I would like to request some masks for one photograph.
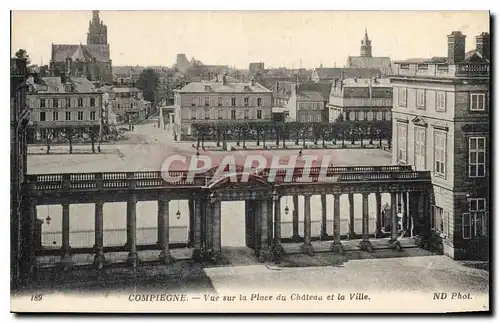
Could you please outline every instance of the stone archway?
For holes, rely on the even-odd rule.
[[[211,243],[212,254],[216,257],[221,254],[221,201],[245,201],[245,243],[247,247],[253,249],[255,253],[261,260],[266,259],[270,244],[272,240],[272,201],[271,199],[272,187],[265,178],[257,174],[237,172],[216,179],[207,184],[208,193],[210,197],[208,217],[206,218],[207,238]]]

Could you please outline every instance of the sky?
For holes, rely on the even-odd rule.
[[[466,50],[475,49],[475,36],[489,30],[489,13],[485,11],[329,11],[100,11],[100,17],[108,27],[108,41],[113,65],[170,66],[175,63],[177,53],[185,53],[189,59],[194,57],[206,64],[220,64],[248,68],[248,62],[264,62],[266,67],[305,68],[343,66],[349,56],[359,56],[360,44],[366,27],[371,40],[373,56],[389,56],[392,60],[412,58],[422,58],[447,55],[447,34],[454,30],[458,30],[467,35]],[[52,44],[85,44],[89,21],[92,17],[92,11],[12,11],[12,26],[11,51],[13,55],[20,47],[27,50],[34,64],[49,64]]]

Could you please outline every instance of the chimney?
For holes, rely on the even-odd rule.
[[[70,76],[71,74],[71,67],[72,59],[69,57],[67,57],[66,60],[66,72],[67,76]]]
[[[489,60],[490,58],[490,34],[486,32],[484,32],[477,36],[476,37],[476,49],[483,57],[484,58]]]
[[[465,42],[466,36],[459,31],[454,31],[448,36],[448,64],[457,64],[461,62],[465,59]]]
[[[222,84],[225,85],[227,84],[226,74],[224,73],[222,77]]]

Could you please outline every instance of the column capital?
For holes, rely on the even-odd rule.
[[[167,195],[165,194],[161,194],[159,197],[158,201],[164,202],[168,202],[172,199]]]
[[[367,192],[362,192],[362,196],[364,197],[368,197],[371,193]]]

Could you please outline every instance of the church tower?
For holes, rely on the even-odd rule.
[[[362,57],[372,57],[372,52],[371,41],[368,37],[367,31],[365,27],[365,33],[364,38],[361,42],[361,46],[360,55]]]
[[[103,23],[100,19],[98,10],[93,10],[93,17],[91,21],[89,21],[89,30],[87,34],[87,45],[103,45],[107,44],[107,26],[103,24]]]

